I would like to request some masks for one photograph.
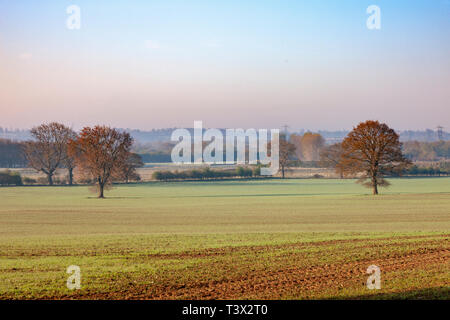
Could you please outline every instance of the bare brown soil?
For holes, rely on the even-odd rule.
[[[379,266],[384,279],[390,279],[400,272],[409,272],[413,270],[419,270],[431,272],[443,269],[450,273],[450,244],[447,236],[436,236],[414,244],[407,250],[402,251],[388,250],[390,246],[399,246],[394,242],[409,239],[422,238],[418,237],[404,237],[392,239],[394,243],[386,242],[379,245],[375,242],[360,239],[291,244],[271,246],[233,247],[210,249],[174,254],[165,254],[151,255],[151,259],[172,259],[211,258],[233,254],[252,253],[265,251],[288,250],[310,246],[323,247],[323,251],[335,249],[336,245],[346,244],[357,251],[368,248],[377,250],[382,253],[378,259],[370,258],[344,263],[317,264],[296,267],[291,264],[272,265],[270,270],[261,269],[238,272],[230,276],[225,276],[219,280],[201,280],[184,283],[166,282],[149,286],[133,283],[118,290],[107,292],[99,292],[85,293],[79,297],[70,296],[69,298],[98,299],[159,299],[163,300],[180,299],[274,299],[294,297],[309,298],[323,297],[323,292],[338,292],[347,288],[365,288],[367,276],[366,271],[367,267],[373,264]],[[436,285],[441,289],[450,287],[450,278]],[[413,283],[409,289],[414,290]],[[443,294],[450,294],[448,290]],[[339,255],[338,249],[335,255]],[[64,299],[69,297],[58,297]]]
[[[298,268],[282,269],[275,272],[256,274],[251,274],[239,279],[221,282],[200,283],[189,286],[167,288],[150,298],[159,299],[178,299],[182,298],[203,299],[239,299],[243,294],[258,299],[282,297],[286,293],[292,292],[301,287],[303,291],[320,291],[337,284],[343,287],[346,282],[360,283],[365,286],[366,270],[368,266],[373,264],[381,267],[381,272],[388,272],[418,268],[427,268],[434,264],[448,264],[450,260],[450,249],[435,249],[425,253],[411,254],[403,256],[395,256],[385,259],[361,261],[356,263],[337,264],[305,268]],[[145,295],[139,297],[145,298]]]

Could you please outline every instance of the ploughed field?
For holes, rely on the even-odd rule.
[[[309,179],[150,183],[118,186],[106,193],[107,199],[100,200],[86,187],[20,187],[0,188],[0,299],[239,299],[396,298],[450,298],[450,178],[390,179],[392,186],[375,197],[352,180]],[[81,267],[81,290],[70,290],[66,287],[67,269],[71,264]],[[367,267],[377,265],[381,270],[381,290],[370,290],[366,287]]]

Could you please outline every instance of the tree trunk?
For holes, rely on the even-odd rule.
[[[48,180],[48,182],[50,186],[53,186],[53,181],[52,176],[53,178],[53,173],[49,173],[47,174]]]
[[[285,177],[285,170],[284,166],[281,167],[282,171],[282,179],[286,178]]]
[[[378,186],[377,186],[378,184],[376,179],[373,179],[372,181],[373,191],[373,195],[378,195]]]
[[[104,199],[104,184],[99,184],[99,196],[98,198]]]
[[[104,197],[104,187],[105,183],[104,182],[99,175],[98,179],[99,189],[99,194],[98,198],[99,198],[103,199]]]
[[[69,185],[72,186],[73,184],[73,168],[68,168],[69,173],[68,178],[69,176]]]
[[[378,185],[377,176],[378,170],[376,169],[372,171],[372,179],[373,195],[378,195]],[[376,166],[375,168],[377,168]]]

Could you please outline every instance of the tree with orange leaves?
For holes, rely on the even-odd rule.
[[[402,145],[399,140],[399,135],[385,124],[381,124],[377,121],[367,121],[360,124],[349,133],[342,143],[342,151],[340,160],[337,166],[344,174],[349,175],[363,174],[358,181],[368,187],[372,188],[374,195],[378,194],[378,186],[388,186],[389,182],[384,179],[385,175],[400,174],[404,168],[410,165],[410,161],[405,158],[401,149]]]
[[[94,128],[88,127],[83,128],[79,135],[76,139],[69,142],[69,154],[75,158],[79,169],[86,175],[95,181],[99,191],[99,198],[104,198],[104,192],[105,186],[111,182],[113,177],[117,174],[126,162],[129,156],[133,140],[129,134],[106,126],[95,126]]]

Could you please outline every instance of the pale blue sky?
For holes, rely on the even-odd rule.
[[[202,120],[207,127],[262,127],[275,128],[288,123],[292,128],[327,129],[349,129],[358,122],[368,119],[379,119],[399,129],[433,128],[439,124],[450,128],[450,0],[386,1],[377,0],[271,1],[258,0],[250,1],[137,1],[92,0],[66,1],[0,0],[0,127],[28,127],[44,121],[56,120],[77,127],[99,123],[122,127],[146,129],[158,127],[191,127],[194,120]],[[66,7],[76,3],[81,9],[81,30],[66,29]],[[381,30],[368,30],[366,7],[376,3],[381,9]]]

